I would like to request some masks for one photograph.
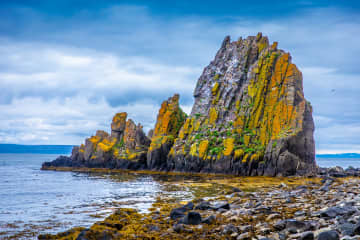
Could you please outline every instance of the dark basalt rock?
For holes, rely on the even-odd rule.
[[[318,240],[339,240],[339,234],[334,230],[330,230],[332,231],[327,231],[320,233],[317,239]]]
[[[300,240],[314,240],[314,234],[315,233],[311,232],[307,231],[309,232],[305,232],[301,234]]]
[[[200,213],[196,212],[188,212],[186,216],[182,219],[181,223],[185,224],[196,225],[200,224],[202,221]]]

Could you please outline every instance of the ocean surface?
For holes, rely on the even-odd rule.
[[[52,233],[66,230],[75,226],[89,226],[95,222],[103,219],[113,211],[115,207],[130,207],[145,211],[149,208],[159,193],[177,194],[164,189],[159,180],[150,175],[123,174],[111,175],[107,174],[64,172],[56,171],[40,171],[41,163],[55,159],[59,154],[0,154],[0,240],[10,236],[14,239],[36,239],[37,233]],[[184,194],[184,200],[192,197]]]
[[[0,153],[0,160],[0,239],[5,239],[10,236],[14,239],[36,239],[37,233],[52,233],[66,230],[75,226],[89,226],[93,223],[106,217],[117,207],[130,207],[145,211],[149,208],[159,194],[175,195],[184,200],[192,198],[191,193],[171,189],[171,185],[163,183],[172,181],[169,177],[140,174],[115,174],[83,173],[52,171],[40,171],[41,163],[55,159],[59,154]],[[360,158],[325,158],[317,158],[318,165],[323,167],[340,166],[344,168],[349,166],[360,167]]]

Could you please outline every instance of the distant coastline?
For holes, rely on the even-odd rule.
[[[71,154],[72,148],[75,146],[71,145],[33,145],[11,144],[1,144],[0,142],[0,153],[24,153],[47,154],[67,154],[65,155]],[[340,153],[338,154],[318,154],[317,153],[316,158],[360,158],[360,154],[356,153]]]
[[[317,154],[316,157],[319,158],[360,158],[360,154],[356,153],[342,153],[340,154]]]
[[[60,154],[67,155],[71,154],[71,153],[73,146],[71,145],[30,145],[10,144],[0,144],[0,153],[5,154],[22,154],[20,153],[27,154]]]

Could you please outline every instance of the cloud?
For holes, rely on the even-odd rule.
[[[136,121],[142,122],[147,129],[152,128],[160,102],[176,92],[181,93],[181,104],[190,113],[193,89],[202,70],[213,58],[225,35],[230,35],[235,39],[255,34],[260,31],[269,36],[270,40],[279,42],[279,47],[292,53],[293,60],[303,72],[305,95],[313,104],[316,127],[315,135],[318,152],[353,150],[359,151],[360,141],[357,137],[360,117],[360,107],[358,103],[360,73],[357,59],[360,54],[360,46],[357,41],[360,31],[360,17],[356,12],[330,8],[309,8],[281,17],[272,16],[268,19],[239,16],[165,16],[157,15],[145,6],[118,5],[95,12],[81,11],[64,19],[50,18],[32,9],[26,8],[12,9],[11,14],[4,15],[0,31],[0,87],[3,91],[0,97],[0,110],[2,114],[0,125],[0,142],[47,143],[79,143],[83,136],[92,134],[98,128],[107,129],[112,116],[116,111],[128,111]],[[11,30],[6,26],[15,25]],[[29,131],[29,127],[37,130]]]

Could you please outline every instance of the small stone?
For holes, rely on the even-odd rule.
[[[247,232],[251,231],[253,227],[250,225],[246,225],[244,226],[240,226],[239,229],[241,232]]]
[[[239,240],[250,240],[251,238],[249,233],[247,232],[245,233],[241,233],[243,234],[238,235],[236,239]]]
[[[360,235],[360,223],[358,223],[353,227],[353,231],[352,231],[354,235]]]
[[[320,233],[317,239],[318,240],[339,240],[339,235],[335,230],[331,230],[329,231],[325,231]]]
[[[213,208],[214,210],[218,210],[222,209],[229,210],[230,208],[230,207],[229,203],[225,202],[221,202],[219,203],[214,205]]]
[[[187,224],[193,225],[197,225],[201,223],[201,217],[200,213],[196,212],[188,212],[188,214],[183,218],[182,223]]]
[[[301,234],[300,240],[314,240],[314,233],[309,231],[307,232],[305,232]]]
[[[176,224],[173,226],[173,230],[178,233],[184,232],[184,225],[182,224]]]
[[[176,208],[171,210],[170,214],[170,218],[173,220],[184,217],[185,215],[186,209],[182,207],[178,208]]]
[[[224,233],[222,234],[231,234],[235,232],[236,232],[237,234],[238,230],[233,224],[229,224],[224,227],[222,232]]]
[[[216,218],[214,217],[216,216],[212,215],[208,217],[204,219],[203,219],[202,223],[209,224],[210,224],[214,223]]]
[[[196,207],[195,205],[195,209],[200,210],[207,210],[211,209],[212,206],[211,205],[208,201],[204,201],[200,202]]]
[[[273,213],[275,214],[270,214],[266,219],[266,221],[270,221],[274,219],[282,217],[281,216],[281,215],[277,213]]]

